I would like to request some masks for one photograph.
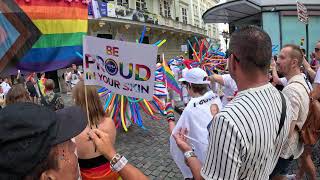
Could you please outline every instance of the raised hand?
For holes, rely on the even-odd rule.
[[[89,132],[89,136],[96,146],[99,152],[103,154],[108,160],[111,160],[114,156],[116,154],[116,150],[114,149],[112,141],[108,133],[102,132],[102,131],[98,129],[95,129]]]

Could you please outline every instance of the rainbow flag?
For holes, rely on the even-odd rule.
[[[169,67],[165,60],[163,60],[163,64],[164,72],[167,83],[167,87],[173,90],[179,94],[181,97],[182,93],[181,90],[177,82],[174,77],[173,73]]]
[[[17,64],[17,68],[22,70],[39,72],[42,71],[50,71],[66,67],[73,63],[81,64],[82,60],[75,52],[82,52],[82,37],[87,33],[88,23],[88,10],[87,5],[82,3],[82,1],[74,2],[46,0],[34,0],[27,2],[24,0],[15,0],[20,7],[27,15],[41,32],[42,35],[32,48]]]
[[[31,49],[33,44],[38,40],[41,35],[41,33],[28,17],[14,1],[10,0],[1,0],[0,3],[0,74],[6,76],[10,74],[10,69],[14,69],[17,62],[20,59]],[[15,74],[18,71],[14,71]]]

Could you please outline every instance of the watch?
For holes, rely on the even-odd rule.
[[[194,152],[195,151],[188,151],[184,153],[185,161],[185,163],[188,167],[189,165],[187,159],[191,157],[197,157]]]
[[[185,160],[186,159],[187,159],[191,157],[197,157],[195,153],[193,152],[195,151],[188,151],[184,153]]]

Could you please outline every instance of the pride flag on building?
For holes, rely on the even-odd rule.
[[[31,0],[29,3],[24,0],[15,0],[20,7],[32,21],[40,31],[42,35],[29,52],[18,62],[17,67],[19,69],[29,71],[50,71],[66,67],[73,63],[81,63],[82,59],[75,52],[82,52],[82,37],[87,33],[88,25],[88,11],[87,4],[83,4],[82,1],[72,2],[52,0]]]

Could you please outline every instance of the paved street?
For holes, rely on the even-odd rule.
[[[170,155],[169,148],[169,135],[167,129],[167,122],[163,120],[155,121],[157,120],[151,120],[144,114],[144,124],[148,130],[146,131],[134,125],[130,127],[129,132],[125,133],[122,129],[118,129],[117,134],[116,147],[119,153],[120,153],[127,157],[130,163],[131,163],[141,170],[152,179],[166,180],[173,179],[183,179],[183,178],[178,168],[177,168]],[[315,157],[314,161],[317,166],[320,180],[320,155],[319,153],[320,147],[319,143],[314,150],[313,157]],[[70,95],[62,94],[66,104],[67,105],[73,104]],[[290,169],[290,173],[294,173],[297,166],[296,161]]]

